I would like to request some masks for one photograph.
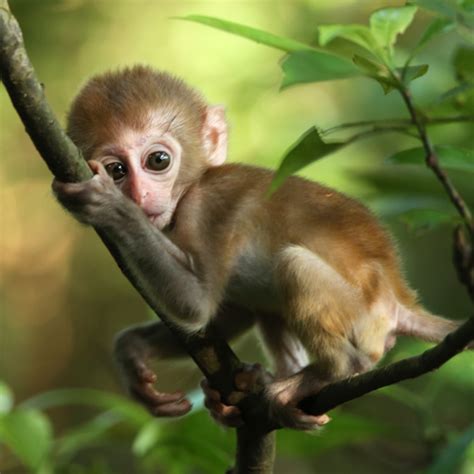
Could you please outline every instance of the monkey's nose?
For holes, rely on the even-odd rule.
[[[135,190],[132,188],[130,193],[130,197],[138,206],[143,207],[145,204],[147,200],[149,193],[138,190]]]

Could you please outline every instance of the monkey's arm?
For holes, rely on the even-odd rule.
[[[152,286],[151,290],[156,295],[157,301],[163,312],[186,329],[197,330],[206,325],[217,309],[218,303],[212,296],[212,292],[195,271],[191,257],[176,246],[159,230],[155,228],[140,208],[117,188],[101,163],[90,161],[90,166],[96,174],[91,180],[78,183],[53,182],[53,189],[62,205],[67,209],[80,221],[106,231],[116,244],[120,252],[127,256],[126,260],[137,266],[137,271],[143,275],[145,284]]]
[[[178,416],[186,414],[191,408],[191,404],[185,399],[183,392],[169,393],[164,393],[157,390],[155,384],[158,376],[149,368],[149,359],[156,358],[162,360],[183,357],[186,353],[167,327],[161,321],[130,327],[119,333],[115,342],[115,357],[122,375],[123,381],[127,389],[134,398],[141,403],[155,416]],[[216,317],[211,323],[219,334],[227,340],[237,337],[253,325],[255,318],[252,313],[236,306],[226,305],[221,307]]]

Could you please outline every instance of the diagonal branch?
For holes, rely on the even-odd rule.
[[[10,10],[7,0],[0,0],[0,70],[1,78],[10,96],[11,100],[36,148],[53,174],[62,181],[78,181],[89,179],[92,175],[80,152],[66,135],[57,121],[45,98],[43,88],[37,78],[24,46],[21,29]],[[119,242],[115,242],[105,231],[96,231],[122,271],[142,297],[169,328],[214,387],[226,397],[233,389],[233,374],[242,365],[227,343],[207,329],[191,335],[183,332],[159,313],[159,305],[154,291],[137,263],[127,260]],[[266,430],[255,430],[245,427],[238,430],[237,473],[253,472],[257,474],[271,474],[273,464],[275,437]]]

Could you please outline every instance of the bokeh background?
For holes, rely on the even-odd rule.
[[[43,409],[54,430],[50,435],[57,443],[82,426],[83,440],[57,461],[53,473],[221,472],[233,462],[233,434],[215,426],[200,406],[199,391],[191,393],[197,409],[181,421],[154,421],[141,411],[134,425],[118,415],[110,421],[115,406],[127,410],[111,355],[114,334],[122,328],[154,317],[124,279],[94,232],[77,224],[53,199],[50,189],[51,176],[31,143],[4,90],[0,86],[0,379],[12,390],[17,407],[26,402]],[[73,95],[91,74],[140,62],[175,73],[202,91],[210,102],[225,104],[231,128],[230,159],[275,168],[287,148],[310,126],[327,127],[355,120],[407,117],[400,97],[394,93],[385,96],[379,85],[364,78],[300,86],[280,92],[281,71],[278,64],[281,52],[196,24],[175,19],[190,14],[210,15],[253,26],[313,44],[318,23],[366,23],[370,12],[379,7],[404,4],[400,1],[350,0],[260,1],[9,0],[22,27],[28,52],[54,111],[63,120]],[[350,403],[333,412],[334,421],[318,436],[289,432],[279,433],[276,473],[394,473],[421,472],[435,463],[451,444],[472,432],[474,393],[474,355],[464,353],[434,373]],[[441,188],[427,170],[384,166],[385,157],[417,143],[396,135],[385,135],[352,145],[304,170],[301,174],[358,197],[378,212],[396,236],[408,280],[419,292],[421,300],[433,312],[461,320],[472,313],[472,307],[452,268],[450,227],[423,233],[413,232],[395,218],[402,189],[408,204],[426,196],[433,202],[445,201]],[[413,83],[415,97],[423,105],[454,85],[451,56],[462,39],[454,32],[435,40],[421,57],[431,66],[429,74]],[[157,364],[160,387],[193,391],[201,377],[191,363]],[[435,142],[472,147],[472,126],[459,124],[430,129]],[[119,396],[115,401],[94,407],[93,394],[58,397],[55,402],[40,402],[45,393],[65,388],[90,389]],[[253,333],[235,346],[239,356],[250,362],[263,358]],[[27,472],[13,453],[0,446],[0,472],[7,473]],[[417,354],[429,346],[402,339],[386,360]],[[474,200],[474,176],[454,172],[451,176],[472,204]],[[421,12],[400,43],[408,47],[431,18]],[[474,451],[467,449],[456,469],[464,474],[474,472]]]

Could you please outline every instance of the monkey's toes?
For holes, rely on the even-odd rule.
[[[150,382],[145,384],[137,385],[131,387],[130,392],[133,397],[147,408],[149,412],[155,416],[163,416],[168,417],[181,416],[189,412],[193,406],[185,397],[184,393],[180,392],[170,393],[158,392]]]
[[[286,407],[283,412],[277,413],[277,417],[283,426],[297,430],[308,431],[313,431],[318,429],[330,422],[331,418],[325,414],[316,416],[307,414],[298,408],[292,407]]]
[[[219,392],[209,387],[207,380],[202,380],[201,386],[205,395],[204,404],[209,411],[213,419],[223,426],[230,427],[239,427],[243,425],[240,409],[237,406],[224,404],[221,400],[221,396]],[[241,399],[246,395],[243,393]]]

